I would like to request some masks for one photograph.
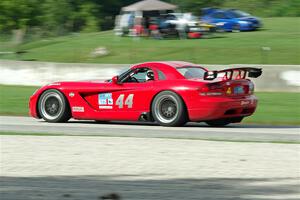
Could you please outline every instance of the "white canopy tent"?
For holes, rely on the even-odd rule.
[[[139,2],[138,2],[122,8],[122,11],[127,12],[144,11],[151,11],[158,10],[156,11],[165,10],[175,10],[177,7],[178,6],[168,3],[157,0],[144,0]]]
[[[149,17],[154,17],[158,16],[162,13],[165,13],[174,11],[177,7],[178,6],[168,3],[157,0],[143,0],[141,1],[140,1],[122,8],[121,11],[120,15],[116,16],[115,31],[117,35],[123,35],[124,32],[129,32],[130,27],[132,27],[132,24],[139,25],[143,24],[143,20],[150,22],[149,21],[144,19],[149,19]]]

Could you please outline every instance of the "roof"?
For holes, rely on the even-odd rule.
[[[182,79],[184,79],[184,76],[176,69],[178,68],[187,66],[194,67],[200,67],[200,66],[189,62],[179,61],[151,61],[149,62],[139,63],[132,66],[131,69],[140,68],[145,68],[143,67],[150,68],[159,70],[162,72],[163,72],[167,80]],[[202,67],[205,71],[206,69]]]
[[[125,7],[122,8],[122,11],[144,11],[161,10],[173,10],[177,8],[177,6],[169,3],[164,2],[157,0],[143,0]]]
[[[161,65],[166,66],[166,65],[173,68],[178,68],[186,66],[199,66],[193,63],[182,61],[148,61],[150,62],[146,62],[135,64],[131,67],[136,67],[148,65]]]
[[[159,63],[166,64],[175,68],[187,66],[196,66],[196,64],[188,62],[182,61],[164,61],[166,62],[161,62]]]

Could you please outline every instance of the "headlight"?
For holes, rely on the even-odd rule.
[[[217,25],[215,26],[223,26],[227,23],[225,22],[219,22],[215,24]]]

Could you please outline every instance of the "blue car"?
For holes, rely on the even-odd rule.
[[[201,19],[202,21],[216,25],[217,28],[228,32],[248,31],[255,30],[263,25],[262,24],[260,20],[260,19],[240,10],[232,9],[228,9],[208,8],[204,8],[202,11],[203,15]]]

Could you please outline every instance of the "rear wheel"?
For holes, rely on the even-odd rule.
[[[44,120],[48,122],[64,122],[68,121],[71,117],[71,113],[70,110],[69,105],[64,95],[60,92],[56,90],[52,89],[45,91],[40,97],[38,103],[38,109],[39,113]]]
[[[183,101],[180,96],[173,92],[169,91],[165,91],[160,93],[154,98],[152,105],[152,113],[153,117],[160,125],[165,126],[180,126],[184,125],[187,121],[187,114],[185,105]]]

